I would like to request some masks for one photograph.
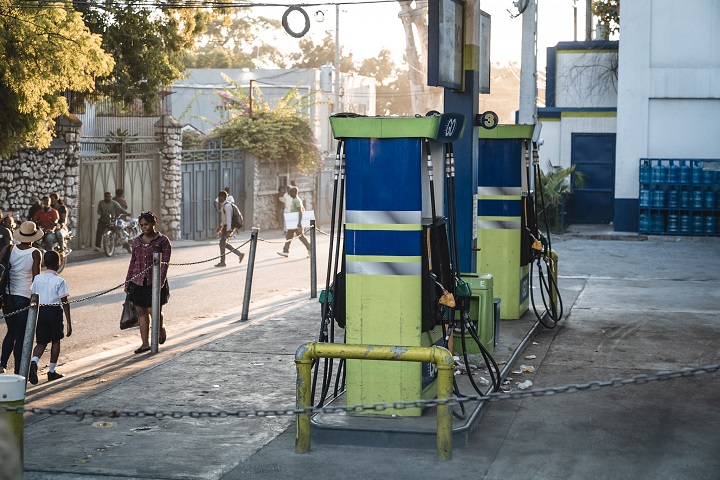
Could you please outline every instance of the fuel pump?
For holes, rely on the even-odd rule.
[[[464,339],[466,331],[478,345],[493,379],[493,389],[499,389],[498,367],[490,353],[482,344],[469,314],[470,289],[457,272],[458,254],[454,160],[452,143],[462,130],[464,119],[452,114],[441,115],[431,111],[430,118],[396,119],[367,118],[351,114],[332,117],[333,131],[339,140],[335,163],[328,267],[325,287],[320,296],[322,318],[319,336],[320,341],[335,342],[336,326],[343,329],[343,344],[353,342],[410,345],[447,344],[451,332],[457,327],[461,330],[465,362],[469,364]],[[313,399],[319,389],[318,406],[346,391],[348,403],[368,403],[376,393],[369,384],[378,383],[383,390],[391,390],[384,378],[389,371],[366,369],[323,358],[314,364]],[[431,366],[423,364],[420,382],[411,378],[412,395],[409,399],[431,396],[434,377]],[[396,330],[392,310],[395,301],[404,302],[405,308],[395,311],[401,322],[418,317],[418,332],[402,341]],[[407,177],[395,180],[411,183],[425,178],[415,191],[386,183],[392,172],[371,172],[373,168],[396,169]],[[412,152],[425,153],[425,173],[418,170],[419,162]],[[435,170],[444,170],[446,181],[438,186],[435,181]],[[382,393],[390,400],[399,400],[404,392],[397,388],[395,393]],[[420,141],[403,141],[397,145],[392,139],[405,136],[420,137]],[[389,196],[381,190],[389,185],[400,191]],[[377,187],[372,193],[384,198],[369,198],[368,187]],[[392,153],[392,160],[378,157],[385,154],[384,149]],[[416,326],[406,323],[401,330],[412,331]],[[411,290],[418,280],[420,296]],[[411,131],[409,125],[418,124],[421,131]],[[361,322],[370,323],[372,328],[356,325]],[[420,238],[414,234],[416,220]],[[416,252],[420,268],[414,266]],[[413,303],[420,299],[419,312]],[[447,209],[447,217],[437,213]],[[375,283],[382,284],[383,290],[377,289]],[[387,287],[395,288],[396,296]]]

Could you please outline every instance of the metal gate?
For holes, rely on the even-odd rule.
[[[201,150],[183,150],[181,170],[182,178],[181,235],[182,239],[204,239],[213,237],[219,222],[219,215],[214,206],[214,202],[217,197],[217,193],[225,187],[229,187],[230,192],[241,211],[245,213],[245,152],[239,149],[223,149],[221,140],[213,140],[208,144],[208,148]]]
[[[94,246],[97,223],[97,206],[104,196],[104,192],[111,192],[114,196],[116,188],[123,188],[128,205],[128,209],[134,216],[145,210],[159,211],[160,201],[160,140],[155,137],[132,137],[117,139],[108,139],[97,137],[82,137],[80,145],[81,150],[78,219],[76,239],[80,248]]]
[[[568,202],[568,223],[602,224],[612,222],[614,218],[615,155],[616,134],[605,134],[573,133],[571,139],[571,163],[576,166],[576,172],[581,172],[587,174],[587,180],[583,188],[575,188]]]

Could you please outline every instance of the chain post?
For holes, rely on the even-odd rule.
[[[158,353],[159,345],[160,311],[161,268],[160,253],[156,252],[153,255],[152,280],[152,300],[151,315],[152,319],[151,340],[151,352],[154,354]]]
[[[30,300],[30,305],[28,309],[26,325],[23,342],[23,346],[19,370],[19,374],[25,377],[26,381],[28,376],[31,359],[37,321],[39,305],[39,298],[38,294],[32,294]]]
[[[252,284],[255,260],[259,230],[257,227],[252,227],[251,232],[249,255],[247,267],[243,303],[241,318],[241,321],[247,321],[249,317],[249,306],[251,295]]]
[[[311,232],[310,233],[311,239],[310,260],[310,279],[311,283],[310,294],[310,298],[317,298],[317,268],[316,245],[316,225],[315,220],[311,220],[310,223]]]

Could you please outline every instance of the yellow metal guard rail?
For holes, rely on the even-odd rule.
[[[310,415],[311,401],[311,368],[313,360],[317,358],[336,358],[370,360],[427,362],[436,364],[438,370],[437,383],[437,399],[441,400],[452,397],[454,360],[452,355],[446,348],[437,346],[425,347],[406,347],[381,345],[343,344],[316,342],[307,342],[297,349],[295,359],[297,374],[296,408],[303,413],[297,413],[295,452],[300,453],[310,452],[311,438],[311,420]],[[452,456],[452,416],[451,405],[441,402],[437,407],[437,452],[439,460],[450,460]]]

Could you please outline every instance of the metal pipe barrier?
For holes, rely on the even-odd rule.
[[[161,282],[161,254],[158,252],[153,253],[152,278],[152,292],[151,315],[152,319],[151,340],[151,353],[155,354],[158,353],[160,320],[161,312],[160,298]]]
[[[315,220],[310,220],[310,229],[311,245],[310,254],[311,258],[310,265],[310,298],[317,298],[317,285],[316,256],[316,227]]]
[[[311,411],[312,407],[311,388],[312,361],[317,358],[338,358],[349,359],[429,362],[435,364],[438,370],[437,381],[437,453],[439,460],[450,460],[452,456],[452,406],[446,399],[452,398],[454,363],[453,356],[446,348],[437,346],[425,347],[411,347],[358,344],[340,344],[320,342],[307,342],[297,349],[295,359],[297,374],[296,408],[297,412],[295,453],[306,453],[310,451],[311,435]]]
[[[242,312],[241,317],[241,321],[247,321],[249,317],[249,308],[251,293],[257,243],[259,231],[258,227],[252,227],[251,234],[249,256],[246,273],[246,279],[244,292]]]
[[[38,294],[32,294],[30,298],[30,305],[28,308],[28,312],[26,325],[23,342],[23,346],[19,370],[19,374],[26,378],[26,385],[31,360],[37,322],[39,303],[39,298]]]

